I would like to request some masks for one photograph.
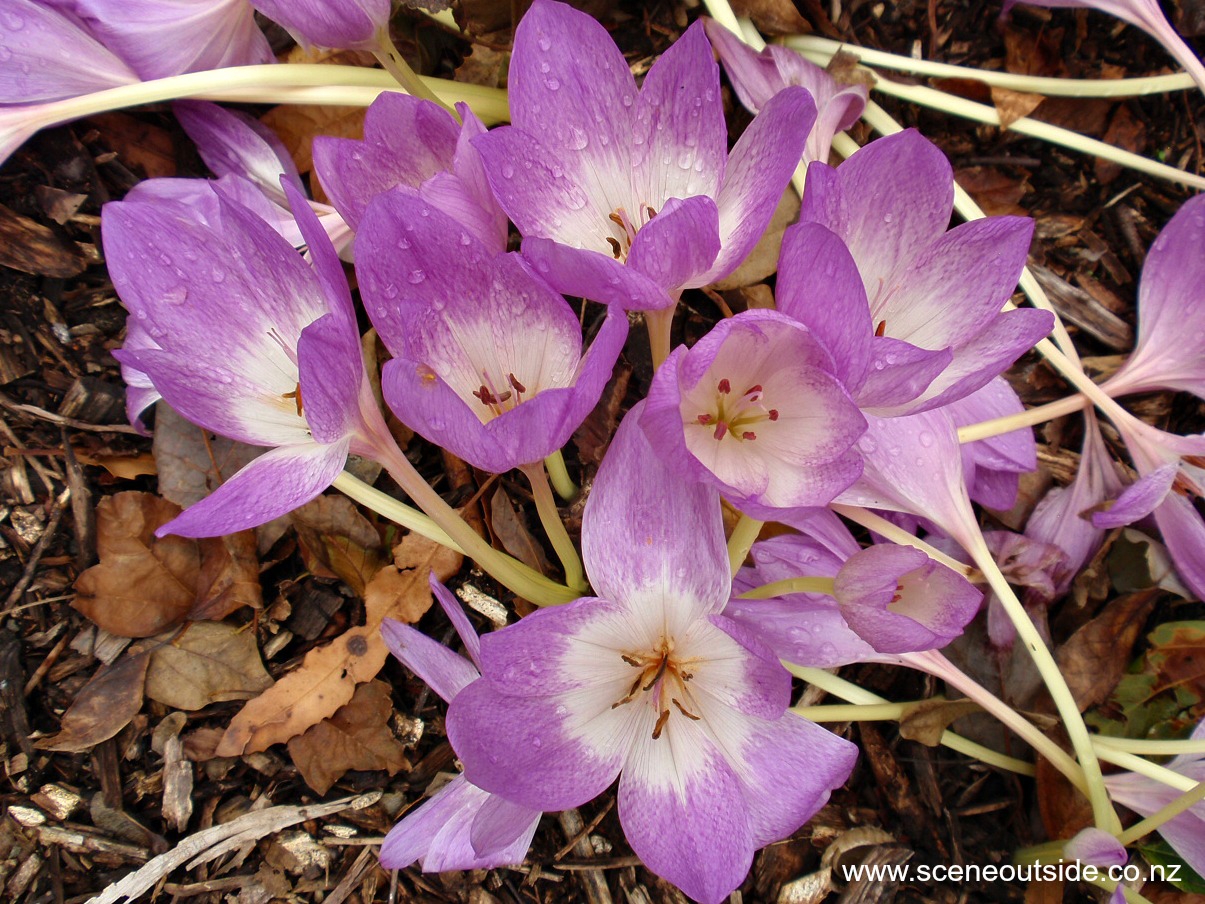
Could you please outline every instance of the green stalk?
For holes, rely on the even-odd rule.
[[[659,369],[669,355],[672,345],[671,335],[673,316],[676,308],[676,304],[667,308],[658,310],[648,310],[644,312],[644,317],[649,339],[651,356],[654,370]]]
[[[768,583],[752,589],[738,595],[737,599],[768,599],[794,593],[817,593],[834,596],[834,579],[824,577],[798,577]]]
[[[1146,777],[1181,792],[1189,791],[1197,785],[1196,781],[1192,778],[1138,756],[1111,748],[1097,745],[1097,754],[1100,759]]]
[[[549,481],[541,462],[519,467],[527,477],[531,485],[538,515],[550,542],[560,561],[566,576],[566,585],[580,597],[585,595],[589,588],[580,558],[559,514]]]
[[[577,496],[579,489],[573,481],[567,470],[562,452],[559,448],[549,455],[544,461],[548,476],[556,493],[565,501],[571,501]]]
[[[1135,739],[1119,738],[1095,734],[1092,739],[1098,750],[1103,747],[1140,755],[1165,755],[1172,756],[1188,754],[1205,754],[1205,738],[1195,739],[1190,738],[1157,740],[1153,739]]]
[[[931,558],[972,581],[981,583],[984,579],[973,567],[958,561],[879,515],[864,508],[834,503],[829,506],[837,514],[898,544],[914,547],[924,552]]]
[[[378,61],[406,92],[412,96],[430,101],[440,106],[448,112],[459,122],[460,118],[455,109],[444,102],[421,80],[398,50],[390,35],[388,24],[379,30],[376,36],[378,47],[373,52]]]
[[[1023,413],[996,418],[959,428],[957,434],[960,443],[967,443],[1005,434],[1021,428],[1039,424],[1083,410],[1091,404],[1089,400],[1079,393],[1071,396],[1028,409]]]
[[[431,518],[420,511],[403,503],[365,483],[345,470],[334,481],[333,486],[358,503],[409,530],[463,554],[464,550],[441,528]]]
[[[764,523],[747,515],[742,514],[733,530],[728,542],[728,550],[731,572],[734,576],[744,562]]]

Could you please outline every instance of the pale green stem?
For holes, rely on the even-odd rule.
[[[837,676],[822,670],[798,665],[784,661],[783,665],[795,676],[824,690],[828,693],[859,705],[878,705],[889,703],[885,699]],[[1032,764],[998,753],[946,729],[938,740],[941,745],[969,757],[1012,772],[1029,776],[1036,775]]]
[[[834,579],[825,577],[798,577],[768,583],[752,589],[738,595],[737,599],[767,599],[794,593],[816,593],[834,596]]]
[[[936,561],[974,582],[982,582],[983,578],[976,569],[969,565],[958,561],[879,515],[861,507],[834,503],[829,506],[834,512],[898,544],[910,546],[920,550]]]
[[[1053,656],[989,551],[981,533],[977,533],[971,548],[967,550],[986,578],[1016,629],[1017,635],[1028,651],[1050,694],[1078,760],[1097,827],[1114,834],[1120,830],[1120,822],[1109,800],[1098,760],[1088,731],[1075,700]]]
[[[1029,427],[1080,411],[1092,404],[1083,395],[1077,394],[1029,409],[1019,414],[1009,415],[958,428],[957,432],[959,443],[968,443],[1009,433],[1020,428]]]
[[[519,467],[527,477],[531,485],[538,515],[547,536],[561,563],[566,576],[566,585],[580,597],[585,594],[589,587],[585,577],[581,560],[560,516],[547,475],[541,462]]]
[[[409,95],[430,101],[440,106],[448,112],[459,122],[459,116],[453,108],[444,102],[421,80],[398,50],[393,42],[387,25],[378,30],[376,37],[378,45],[374,55],[382,66]]]
[[[393,77],[382,71],[360,67],[310,64],[268,64],[236,67],[189,73],[122,86],[28,107],[29,123],[34,130],[102,112],[187,97],[267,102],[310,103],[321,97],[330,98],[333,92],[342,104],[367,106],[382,91],[394,85]],[[446,100],[464,100],[487,124],[510,119],[505,91],[438,79],[423,80]]]
[[[656,310],[648,310],[644,312],[644,316],[649,339],[651,356],[654,370],[659,369],[666,359],[671,351],[672,339],[671,334],[673,317],[676,308],[676,304],[667,308]]]
[[[403,503],[365,483],[345,470],[335,479],[333,486],[358,503],[411,531],[463,554],[464,550],[441,528],[428,516],[416,509]]]
[[[1118,840],[1124,845],[1128,845],[1150,833],[1157,830],[1167,822],[1184,812],[1205,798],[1205,781],[1197,783],[1190,789],[1149,816],[1129,827],[1118,836]]]
[[[1094,880],[1084,880],[1112,894],[1120,885],[1125,901],[1131,904],[1153,904],[1153,902],[1134,889],[1121,883],[1104,878],[1098,878]]]
[[[1075,132],[1027,117],[1022,117],[1002,127],[996,107],[974,102],[924,86],[902,84],[879,78],[874,87],[885,94],[971,120],[1004,128],[1082,153],[1106,159],[1128,168],[1178,184],[1200,189],[1205,187],[1205,178],[1121,149]]]
[[[744,562],[764,523],[742,513],[728,541],[728,550],[731,573],[735,575]]]
[[[1196,781],[1192,778],[1135,755],[1107,747],[1097,747],[1098,755],[1100,759],[1151,779],[1181,792],[1189,791],[1197,785]]]
[[[889,702],[880,704],[836,704],[812,706],[794,706],[790,711],[815,723],[857,722],[864,721],[899,721],[906,712],[910,704]]]
[[[940,678],[952,687],[960,691],[1020,737],[1044,757],[1078,789],[1087,795],[1088,789],[1080,765],[1060,747],[1014,709],[956,667],[937,650],[915,653],[902,654],[900,658],[910,666]]]
[[[512,557],[493,548],[433,489],[399,450],[382,443],[376,450],[376,458],[409,497],[469,556],[489,575],[518,595],[538,605],[553,605],[571,601],[581,595],[570,588],[559,584]]]
[[[565,501],[570,501],[577,496],[579,489],[573,481],[567,470],[562,452],[559,448],[549,455],[544,462],[549,478],[556,493]]]
[[[1205,738],[1195,739],[1190,738],[1157,740],[1149,739],[1128,739],[1094,734],[1093,741],[1098,748],[1105,747],[1139,755],[1167,755],[1172,756],[1190,754],[1205,754]]]
[[[905,72],[928,77],[970,79],[995,87],[1047,96],[1122,98],[1190,89],[1196,86],[1191,76],[1185,73],[1150,77],[1113,79],[1075,79],[1029,76],[930,61],[847,44],[816,35],[787,37],[783,42],[820,65],[826,65],[839,50],[854,55],[865,65]]]

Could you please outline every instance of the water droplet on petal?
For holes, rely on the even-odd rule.
[[[554,78],[548,78],[545,83],[547,88],[552,91],[556,91],[560,88],[560,83],[558,79]]]
[[[935,439],[934,435],[928,431],[923,431],[918,434],[918,439],[921,445],[927,448],[931,447],[934,443]]]
[[[542,35],[538,40],[538,45],[541,51],[547,51],[551,48],[551,43],[550,39]]]
[[[425,280],[426,276],[424,271],[420,269],[416,269],[409,272],[406,279],[412,284],[416,285],[421,283]]]
[[[570,147],[576,150],[584,149],[588,145],[589,141],[588,137],[584,131],[575,126],[571,128],[571,133]]]
[[[501,171],[504,178],[509,179],[513,178],[515,172],[513,166],[509,164],[505,164],[502,168]]]

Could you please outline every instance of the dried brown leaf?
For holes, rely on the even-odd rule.
[[[303,175],[313,169],[311,150],[314,137],[321,135],[353,139],[362,139],[365,110],[361,108],[298,104],[277,106],[262,117],[262,122],[276,133]]]
[[[134,456],[106,455],[93,455],[81,449],[74,449],[77,460],[82,464],[101,467],[108,471],[112,476],[121,479],[131,480],[141,476],[154,475],[158,472],[153,454],[145,453]]]
[[[776,271],[785,229],[797,218],[800,210],[800,202],[793,189],[788,188],[781,197],[767,228],[750,253],[737,269],[724,279],[713,284],[714,290],[721,291],[747,286],[761,282]]]
[[[768,35],[788,35],[809,34],[812,30],[809,24],[800,14],[791,0],[734,0],[733,7],[738,16],[747,16],[753,20],[759,31]]]
[[[194,621],[219,620],[243,607],[262,608],[262,591],[259,579],[259,563],[255,531],[246,530],[235,534],[201,540],[202,561],[196,592],[196,601],[189,613],[189,618]]]
[[[359,686],[350,701],[332,715],[288,742],[289,753],[307,784],[319,794],[325,794],[337,780],[350,770],[370,771],[385,770],[390,776],[410,767],[404,755],[404,747],[393,735],[387,723],[393,708],[388,684],[374,680]]]
[[[365,590],[366,625],[350,630],[333,642],[308,652],[301,665],[259,696],[248,702],[232,721],[216,751],[217,756],[232,756],[261,751],[273,744],[287,742],[329,716],[352,699],[356,686],[377,676],[388,655],[379,631],[380,622],[387,617],[414,622],[430,607],[432,600],[427,575],[433,570],[442,581],[456,572],[463,561],[460,555],[418,535],[410,533],[394,551],[395,565],[383,567]]]
[[[297,532],[307,566],[314,574],[341,578],[359,597],[364,594],[366,586],[386,561],[377,531],[349,498],[331,495],[318,497],[291,513],[290,518]]]
[[[1029,116],[1046,98],[1042,95],[1015,91],[1010,89],[992,86],[990,90],[992,102],[999,117],[1001,127],[1007,128],[1019,119]]]
[[[1119,597],[1111,601],[1100,614],[1077,630],[1056,652],[1056,660],[1081,711],[1103,702],[1113,690],[1129,665],[1134,645],[1159,593],[1155,588]]]
[[[200,551],[196,541],[174,536],[154,537],[155,529],[178,514],[179,507],[168,501],[147,493],[127,492],[104,498],[97,507],[97,545],[100,562],[80,575],[75,586],[77,594],[73,606],[106,631],[126,637],[145,637],[159,633],[183,621],[195,604],[195,589],[201,565]]]
[[[902,737],[919,742],[931,747],[939,745],[942,735],[949,725],[959,718],[981,711],[981,707],[975,702],[968,700],[947,700],[943,698],[935,698],[908,705],[899,723],[899,732]]]
[[[263,448],[240,443],[209,433],[185,420],[165,403],[161,401],[155,408],[154,458],[157,464],[158,488],[161,495],[182,507],[187,507],[206,497],[221,483],[263,452]]]
[[[490,520],[494,533],[506,551],[540,573],[547,574],[551,567],[542,548],[518,516],[504,488],[499,486],[491,498],[490,505]]]
[[[75,700],[62,717],[59,734],[36,741],[37,748],[67,752],[83,752],[114,736],[125,727],[141,708],[144,697],[144,686],[151,654],[145,649],[140,652],[133,652],[112,665],[102,666],[78,694]]]
[[[254,631],[217,622],[203,621],[190,625],[176,637],[154,649],[146,678],[146,696],[174,709],[194,711],[216,702],[248,699],[271,686],[272,681],[261,661]]]
[[[1115,110],[1103,139],[1105,143],[1129,152],[1141,154],[1146,145],[1147,132],[1145,123],[1133,115],[1127,105],[1121,105]],[[1098,180],[1103,184],[1107,184],[1115,180],[1123,171],[1121,164],[1098,157],[1093,165]]]

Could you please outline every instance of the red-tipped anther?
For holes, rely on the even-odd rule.
[[[779,413],[777,409],[769,409],[767,417],[771,421],[776,421],[779,417]]]
[[[751,431],[746,431],[742,433],[742,439],[747,440],[756,440],[756,434]]]
[[[698,423],[701,425],[709,425],[714,422],[715,419],[713,415],[709,414],[700,414],[697,418]]]
[[[716,441],[722,440],[727,433],[728,429],[728,423],[722,420],[717,423],[713,436]]]
[[[731,385],[728,379],[724,378],[719,381],[717,388],[718,392],[725,394],[729,394],[731,391]]]
[[[515,389],[515,391],[521,394],[527,391],[526,387],[521,383],[518,380],[513,373],[508,373],[508,383]]]
[[[886,321],[882,319],[878,324],[875,331],[875,337],[882,337],[885,335]]]
[[[756,393],[760,393],[763,391],[763,387],[759,384],[757,384],[747,389],[743,394],[747,396]]]

